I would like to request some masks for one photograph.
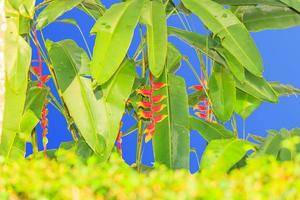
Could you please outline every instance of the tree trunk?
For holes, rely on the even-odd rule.
[[[5,18],[4,5],[4,0],[0,0],[0,143],[1,141],[2,128],[3,116],[4,102],[5,84],[5,79],[4,62],[4,35],[6,28]]]

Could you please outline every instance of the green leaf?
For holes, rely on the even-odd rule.
[[[299,0],[280,0],[281,2],[294,9],[299,12],[298,14],[300,14],[300,2]]]
[[[195,117],[190,117],[189,121],[190,127],[191,130],[195,130],[208,142],[212,141],[213,140],[220,139],[233,138],[234,136],[233,132],[232,132],[228,130],[223,126],[217,123],[209,122],[205,121]]]
[[[285,96],[300,94],[300,89],[296,88],[291,85],[285,85],[278,82],[270,82],[271,87],[277,92],[279,96]]]
[[[265,100],[273,103],[277,103],[278,101],[278,96],[277,94],[271,86],[265,79],[257,77],[248,72],[246,72],[246,79],[244,83],[242,83],[238,81],[236,81],[236,86],[241,90],[247,93],[260,100]]]
[[[236,139],[222,139],[218,140],[214,140],[209,143],[203,155],[200,165],[201,170],[208,170],[212,172],[221,172],[225,173],[227,172],[246,155],[249,150],[254,150],[254,146],[249,142],[244,140]]]
[[[215,35],[220,38],[222,46],[226,49],[249,71],[255,75],[261,77],[263,69],[263,65],[261,57],[257,48],[246,28],[230,10],[226,9],[221,5],[214,2],[210,0],[184,0],[182,1],[187,8],[200,17],[202,21],[213,33]]]
[[[78,8],[95,19],[97,19],[103,15],[105,11],[105,8],[102,3],[101,3],[97,0],[85,0],[80,4],[79,3]]]
[[[5,103],[3,118],[3,125],[2,123],[3,130],[0,134],[0,155],[1,155],[7,158],[17,158],[24,157],[25,151],[25,142],[20,139],[18,134],[20,131],[20,124],[25,103],[28,81],[28,74],[31,61],[31,48],[23,38],[19,36],[18,22],[14,10],[10,7],[6,7],[7,30],[4,38],[5,46],[4,52],[5,52],[4,58],[5,64],[5,95],[4,99]]]
[[[119,124],[125,110],[125,104],[130,94],[134,82],[135,70],[133,63],[130,61],[125,61],[112,79],[104,85],[102,87],[102,93],[103,95],[101,99],[97,99],[95,93],[94,95],[92,84],[90,79],[80,76],[80,69],[85,62],[80,62],[86,58],[87,56],[82,48],[81,50],[72,40],[66,40],[55,43],[48,41],[47,43],[47,47],[55,72],[59,86],[60,86],[64,101],[75,123],[84,139],[94,152],[99,155],[101,160],[107,160],[113,147],[116,138],[119,130]],[[73,98],[75,94],[77,98]]]
[[[243,7],[238,7],[236,14],[241,21],[245,24],[246,28],[250,31],[259,31],[269,29],[283,29],[291,27],[300,25],[300,14],[286,7],[263,6],[255,7],[257,6],[245,6]]]
[[[197,91],[192,93],[188,95],[189,106],[193,107],[198,104],[198,103],[202,100],[200,99],[207,98],[206,94],[204,90],[199,90],[201,91]]]
[[[40,120],[42,110],[44,106],[46,98],[48,94],[49,90],[46,88],[41,88],[36,86],[32,86],[28,91],[27,94],[24,112],[20,126],[20,130],[24,137],[24,140],[28,140],[29,137],[32,131],[36,126]]]
[[[168,43],[167,27],[166,18],[165,8],[162,2],[157,0],[147,2],[143,10],[141,18],[142,23],[145,23],[147,28],[147,33],[146,37],[147,39],[148,55],[149,67],[151,72],[155,77],[159,77],[162,73],[164,69],[165,64],[167,55]]]
[[[39,14],[36,20],[37,20],[37,26],[36,24],[37,29],[41,29],[53,22],[59,17],[63,15],[66,12],[72,9],[81,3],[84,0],[71,0],[73,1],[67,0],[54,0]]]
[[[213,112],[217,118],[224,122],[228,121],[233,113],[236,97],[235,81],[233,77],[230,72],[226,70],[227,69],[222,66],[217,64],[215,64],[213,68],[213,71],[211,76],[210,77],[208,85],[209,91],[209,95],[212,105]]]
[[[195,48],[196,48],[203,52],[209,57],[215,61],[221,64],[226,65],[226,63],[224,60],[213,48],[217,47],[219,44],[214,40],[207,36],[205,36],[195,33],[183,30],[178,29],[174,27],[168,27],[168,34],[172,36],[175,36],[180,39],[187,43]]]
[[[166,65],[167,71],[171,73],[175,73],[178,69],[180,67],[182,56],[180,52],[173,44],[169,43],[168,44],[168,48],[167,61]]]
[[[164,164],[170,168],[174,169],[183,168],[189,169],[190,143],[190,136],[188,124],[189,124],[189,114],[188,101],[185,82],[182,78],[174,75],[170,73],[165,73],[156,81],[159,82],[167,83],[167,86],[154,93],[154,95],[163,95],[168,97],[160,103],[167,106],[159,113],[155,113],[158,115],[164,115],[167,117],[162,121],[157,123],[153,139],[153,143],[154,157],[156,162]]]
[[[262,102],[258,99],[238,89],[237,88],[236,97],[236,102],[234,107],[234,111],[244,119],[245,119],[255,110],[259,107]]]
[[[93,77],[99,85],[101,85],[108,81],[118,69],[120,65],[125,57],[130,44],[133,37],[134,31],[140,17],[141,12],[143,5],[144,0],[132,0],[121,3],[116,4],[106,11],[104,15],[98,19],[91,32],[96,34],[96,38],[92,62],[91,63],[91,72]]]

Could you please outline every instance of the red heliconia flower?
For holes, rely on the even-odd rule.
[[[153,118],[153,112],[151,111],[141,111],[140,113],[140,117],[145,119],[149,119]]]
[[[139,102],[138,103],[138,107],[149,108],[152,106],[152,103],[147,101],[141,101]]]
[[[192,108],[195,110],[198,110],[203,111],[207,110],[207,106],[200,105],[196,105]]]
[[[48,125],[48,119],[42,119],[41,124],[42,128],[45,129]]]
[[[137,92],[137,94],[139,94],[146,97],[150,97],[152,95],[152,91],[147,89],[138,89]]]
[[[208,114],[207,116],[207,113],[196,112],[195,115],[201,118],[205,118],[203,119],[207,118]]]
[[[37,75],[40,75],[41,73],[41,68],[39,67],[32,67],[33,72]]]
[[[158,105],[153,107],[152,108],[151,110],[156,113],[161,111],[167,106],[164,104],[160,104],[162,105]]]
[[[147,133],[152,132],[155,130],[155,122],[151,122],[146,128],[144,132],[147,134]]]
[[[168,115],[157,115],[159,116],[155,116],[154,119],[155,123],[158,123],[164,120],[167,116]]]
[[[151,100],[152,100],[153,103],[158,103],[165,99],[166,97],[167,96],[158,95],[157,96],[153,96]]]
[[[50,75],[45,75],[40,77],[40,81],[43,83],[45,83],[50,79]]]
[[[146,134],[145,141],[145,143],[147,143],[153,138],[155,131],[154,130]]]
[[[191,86],[191,88],[197,91],[200,91],[204,89],[203,86],[199,85],[194,85],[196,86]]]
[[[158,90],[166,86],[168,84],[164,83],[156,82],[152,82],[152,89],[154,90]]]

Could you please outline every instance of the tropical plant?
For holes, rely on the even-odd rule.
[[[65,118],[74,141],[60,147],[70,149],[73,145],[80,157],[85,158],[95,153],[101,161],[108,161],[116,141],[121,154],[121,137],[137,130],[137,147],[136,166],[138,171],[142,170],[142,145],[152,139],[155,161],[173,169],[189,168],[190,142],[190,130],[196,130],[206,139],[209,144],[201,162],[203,169],[212,168],[226,172],[248,155],[249,150],[256,151],[255,145],[246,140],[246,135],[239,140],[235,120],[235,113],[245,119],[263,102],[278,103],[278,97],[300,92],[298,89],[275,82],[268,82],[263,76],[263,60],[249,32],[267,29],[279,29],[300,25],[299,1],[282,1],[259,0],[254,1],[222,0],[182,0],[178,6],[172,0],[129,0],[117,3],[107,9],[98,0],[46,0],[36,6],[35,0],[6,0],[5,4],[8,27],[5,38],[6,78],[5,108],[0,150],[2,156],[13,159],[24,157],[25,142],[31,142],[35,150],[33,156],[37,155],[36,127],[40,120],[42,129],[44,156],[49,156],[47,149],[47,107],[49,103],[58,109]],[[80,9],[96,21],[90,33],[96,37],[92,54],[87,45],[87,52],[70,39],[55,42],[43,36],[43,28],[55,22],[74,25],[82,33],[81,28],[74,19],[59,19],[65,12],[74,9]],[[188,28],[184,30],[174,27],[168,27],[167,22],[169,17],[176,15],[182,19],[182,12],[186,15],[196,14],[210,33],[205,36],[189,30],[189,23],[182,20],[182,25]],[[201,66],[201,74],[197,73],[189,61],[174,45],[168,42],[168,37],[175,37],[187,43],[196,50]],[[194,92],[187,92],[185,80],[175,73],[181,66],[181,62],[186,62],[199,82],[191,88]],[[128,132],[122,133],[121,128],[126,121],[121,119],[128,112],[137,122]],[[140,43],[134,55],[130,58],[128,51],[136,29],[140,35]],[[46,85],[49,80],[54,82],[58,96]],[[32,60],[31,56],[32,48],[37,48],[38,60]],[[47,65],[50,75],[43,73],[43,63]],[[224,127],[225,122],[231,122],[232,131]],[[204,61],[204,57],[211,60],[211,65]],[[30,67],[32,61],[39,66]]]

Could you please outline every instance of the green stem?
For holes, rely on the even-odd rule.
[[[37,136],[36,138],[36,129],[34,129],[31,134],[31,140],[33,148],[33,157],[36,158],[38,153]]]

